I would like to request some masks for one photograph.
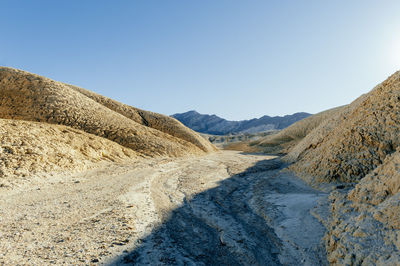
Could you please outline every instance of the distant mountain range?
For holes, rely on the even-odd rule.
[[[172,117],[178,120],[186,126],[198,132],[203,133],[217,135],[222,135],[242,133],[253,133],[271,130],[277,130],[285,128],[300,120],[310,116],[311,114],[303,112],[296,113],[291,115],[270,117],[266,115],[262,117],[249,120],[235,121],[230,121],[214,115],[201,114],[195,111],[188,111],[188,112],[171,115]]]

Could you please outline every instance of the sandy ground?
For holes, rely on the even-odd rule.
[[[327,263],[321,241],[325,229],[310,213],[319,200],[326,198],[326,194],[313,190],[289,173],[280,171],[282,164],[271,156],[252,155],[229,151],[224,151],[200,157],[180,159],[153,159],[128,165],[106,165],[82,174],[49,176],[46,180],[33,179],[32,183],[10,190],[0,187],[0,264],[33,264],[37,265],[56,264],[72,264],[85,265],[98,263],[108,265],[128,264],[177,265],[206,265],[210,264],[239,265],[322,265]]]

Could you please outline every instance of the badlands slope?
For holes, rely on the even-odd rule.
[[[260,151],[271,153],[286,153],[297,144],[315,128],[327,119],[345,107],[343,106],[330,109],[308,117],[301,120],[280,131],[276,134],[270,135],[250,143],[249,145],[255,147]]]
[[[277,133],[252,142],[244,142],[236,144],[240,150],[254,152],[279,153],[287,154],[281,159],[291,164],[288,169],[314,187],[335,189],[330,196],[330,219],[323,221],[327,229],[325,244],[329,263],[336,265],[400,265],[400,76],[400,72],[396,72],[370,92],[361,96],[349,105],[334,108],[306,118]]]
[[[11,68],[0,67],[0,119],[1,129],[0,172],[1,176],[25,176],[30,173],[54,170],[87,168],[92,163],[100,161],[117,161],[140,156],[167,156],[172,157],[195,154],[200,154],[216,150],[212,145],[197,134],[172,118],[154,113],[141,110],[128,106],[80,88],[54,81],[44,77]]]
[[[294,163],[289,168],[309,183],[316,186],[326,183],[343,183],[331,195],[331,220],[327,223],[328,233],[325,238],[329,263],[341,265],[400,265],[400,127],[400,72],[396,72],[386,80],[377,86],[370,92],[360,97],[352,103],[333,113],[313,130],[294,147],[285,159]]]
[[[342,110],[346,106],[342,106],[327,110],[305,118],[287,127],[280,131],[275,132],[271,132],[268,134],[259,134],[257,140],[245,139],[239,139],[239,140],[224,146],[224,149],[233,150],[237,150],[247,152],[265,153],[274,154],[286,154],[290,151],[305,137],[315,128],[332,116]],[[296,153],[292,151],[290,155],[292,156]]]
[[[42,175],[46,176],[49,173],[69,170],[72,171],[89,169],[99,162],[121,162],[125,160],[138,158],[140,154],[133,151],[107,139],[86,133],[75,129],[60,125],[53,125],[44,123],[4,119],[0,119],[0,187],[11,187],[16,184],[22,184],[33,175]]]

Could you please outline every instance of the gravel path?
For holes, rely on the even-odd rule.
[[[0,264],[106,264],[199,265],[219,264],[226,265],[291,265],[295,264],[314,265],[327,264],[321,242],[325,229],[309,212],[326,195],[310,188],[291,174],[280,171],[281,163],[269,156],[252,155],[226,151],[199,157],[174,160],[162,159],[143,161],[128,165],[108,165],[80,174],[60,175],[39,180],[13,190],[0,189]]]

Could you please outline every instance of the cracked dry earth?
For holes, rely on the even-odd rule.
[[[58,264],[150,265],[207,265],[211,264],[234,265],[326,265],[326,256],[321,240],[325,229],[309,212],[317,206],[318,201],[326,198],[326,194],[313,190],[291,174],[281,170],[282,164],[272,156],[251,155],[230,151],[224,151],[195,158],[169,159],[152,159],[129,164],[107,165],[79,174],[60,174],[43,180],[35,179],[29,184],[12,189],[0,188],[0,264],[26,264],[35,265]]]

